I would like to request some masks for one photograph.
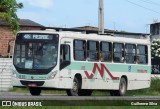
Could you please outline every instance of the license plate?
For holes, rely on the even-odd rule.
[[[27,87],[37,87],[37,85],[36,84],[31,83],[27,85],[29,86]]]

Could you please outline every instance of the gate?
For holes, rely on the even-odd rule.
[[[11,82],[11,77],[12,73],[11,75],[11,69],[12,59],[10,58],[0,58],[0,92],[3,91],[7,91],[12,88],[13,88]]]

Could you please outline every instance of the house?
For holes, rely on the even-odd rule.
[[[155,22],[157,23],[150,24],[150,28],[151,38],[152,42],[154,39],[160,39],[160,22]]]
[[[68,31],[81,32],[87,34],[95,34],[93,33],[98,34],[98,30],[100,30],[96,27],[90,26],[83,26],[81,27],[67,28],[53,27],[45,27],[42,29],[53,29],[57,31]],[[121,31],[117,31],[106,29],[104,31],[105,34],[109,34],[113,36],[124,37],[134,38],[138,38],[139,40],[139,38],[148,37],[150,36],[150,34],[142,33],[137,33],[129,32]]]
[[[13,48],[15,36],[12,32],[7,23],[8,22],[3,21],[5,20],[0,20],[0,57],[7,57],[8,55],[7,51],[8,47],[8,43],[10,42],[11,46],[11,56],[13,53]],[[40,29],[44,28],[44,26],[33,21],[28,19],[21,19],[19,20],[20,26],[20,30],[42,30]]]

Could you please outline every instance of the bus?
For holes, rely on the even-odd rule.
[[[116,36],[108,35],[88,34],[84,34],[79,32],[59,31],[61,32],[45,30],[40,31],[22,31],[18,32],[15,41],[15,45],[14,50],[12,71],[13,75],[12,80],[14,87],[25,87],[29,88],[31,95],[37,96],[41,94],[41,90],[50,89],[55,89],[66,90],[67,96],[90,96],[94,90],[102,90],[109,91],[112,96],[124,96],[127,90],[134,90],[146,88],[150,88],[151,78],[151,63],[150,42],[149,38],[136,39],[134,38],[125,38]]]

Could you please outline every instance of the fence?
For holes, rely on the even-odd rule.
[[[12,88],[11,79],[11,69],[12,59],[10,58],[0,58],[0,91],[7,91]]]

